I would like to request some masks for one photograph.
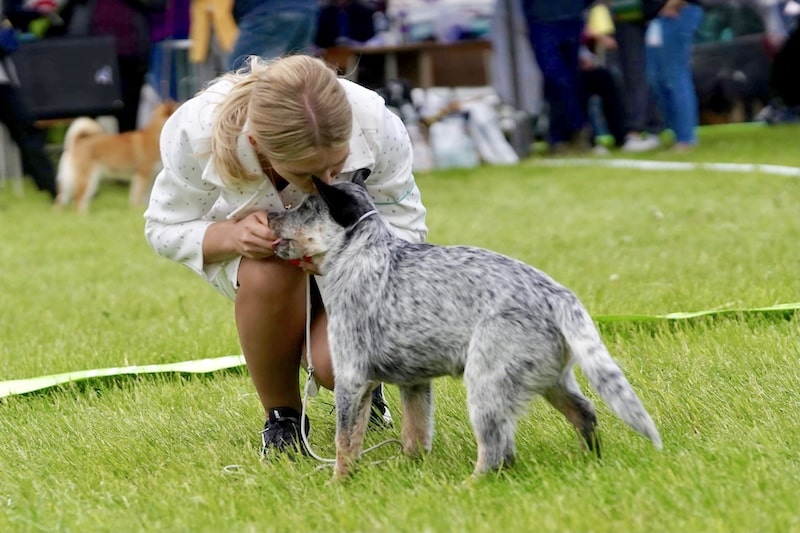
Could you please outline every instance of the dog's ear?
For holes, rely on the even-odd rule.
[[[327,206],[332,217],[338,224],[344,227],[348,227],[356,222],[361,214],[357,211],[358,207],[346,191],[329,184],[315,176],[312,177],[313,182],[319,194]]]
[[[355,171],[351,181],[356,184],[364,188],[366,188],[365,182],[371,173],[371,170],[368,168],[363,168]]]

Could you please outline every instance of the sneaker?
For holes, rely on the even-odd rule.
[[[308,454],[300,434],[300,413],[292,407],[278,407],[269,409],[268,418],[261,433],[262,441],[261,456],[265,457],[280,453],[287,453],[292,459],[298,451],[304,455]],[[308,418],[304,419],[307,436],[310,431],[310,426]]]
[[[625,142],[621,149],[628,152],[644,152],[654,150],[661,146],[661,142],[658,136],[647,133],[641,134],[629,134],[626,138]]]
[[[372,393],[372,407],[371,407],[369,423],[375,427],[393,427],[393,420],[384,396],[384,386],[382,382]]]

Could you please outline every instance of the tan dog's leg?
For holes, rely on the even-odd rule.
[[[94,182],[99,179],[99,171],[86,165],[76,165],[74,176],[74,196],[78,213],[84,213],[88,212],[90,202],[96,190],[97,186]]]
[[[150,182],[150,175],[149,171],[144,171],[140,169],[132,176],[131,186],[129,194],[129,206],[144,206],[146,196],[149,190]]]

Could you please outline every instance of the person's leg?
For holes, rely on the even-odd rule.
[[[548,141],[551,145],[566,142],[569,136],[565,126],[566,121],[565,112],[560,98],[555,76],[558,71],[559,65],[556,58],[556,49],[555,34],[550,25],[540,24],[534,24],[529,31],[531,46],[536,55],[538,64],[543,78],[543,90],[544,98],[548,105],[548,120],[549,124]]]
[[[550,109],[550,143],[557,144],[571,140],[571,136],[586,126],[587,120],[583,105],[578,82],[578,52],[581,23],[567,22],[546,24],[532,23],[529,33],[532,48],[535,53],[544,81],[544,93]]]
[[[621,90],[616,83],[610,71],[602,67],[597,67],[581,72],[581,84],[586,92],[585,99],[587,106],[590,95],[597,95],[600,99],[604,121],[609,134],[614,137],[616,146],[622,146],[625,142],[627,132],[624,109],[621,94]]]
[[[148,67],[147,63],[139,58],[119,56],[119,75],[123,108],[115,114],[118,121],[118,128],[120,133],[135,130],[137,126],[138,111],[142,87],[145,81]]]
[[[245,258],[240,263],[238,276],[239,286],[235,302],[235,313],[240,342],[250,375],[265,411],[278,407],[290,407],[299,411],[301,405],[298,380],[305,332],[306,300],[306,285],[307,275],[301,270],[278,259],[258,261]],[[323,386],[332,388],[333,384],[324,322],[318,317],[312,333],[313,361],[318,370],[317,377]]]
[[[623,100],[625,126],[627,133],[622,149],[631,152],[642,152],[657,149],[660,145],[658,134],[663,128],[660,123],[653,93],[648,80],[647,52],[645,42],[646,25],[641,22],[617,22],[616,27],[616,38],[619,46],[617,54]]]
[[[664,122],[665,128],[672,128],[671,122],[672,118],[671,113],[672,106],[671,97],[672,91],[668,89],[671,82],[667,74],[666,63],[667,61],[666,54],[663,43],[656,45],[648,44],[646,48],[646,69],[648,82],[654,102]],[[651,22],[650,32],[654,30],[655,25],[661,26],[661,17]]]
[[[691,59],[693,36],[702,19],[703,11],[700,6],[691,4],[681,10],[677,18],[662,17],[663,38],[663,73],[668,82],[665,87],[669,94],[669,105],[670,125],[675,135],[676,145],[692,145],[697,143],[696,128],[698,124],[698,106],[691,65]]]
[[[646,60],[644,36],[646,27],[641,23],[619,22],[616,25],[616,37],[618,44],[619,67],[622,77],[626,109],[626,117],[629,130],[638,133],[645,132],[647,125],[648,106],[651,95],[647,80]]]
[[[38,189],[49,193],[53,199],[57,195],[54,166],[44,149],[46,132],[36,127],[32,116],[28,113],[27,108],[20,95],[18,88],[8,84],[0,84],[0,122],[6,125],[11,137],[19,148],[24,169],[29,172]]]

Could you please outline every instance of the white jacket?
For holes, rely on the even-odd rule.
[[[305,196],[291,184],[279,193],[268,178],[235,186],[224,186],[209,148],[215,109],[231,88],[230,82],[220,81],[182,105],[165,124],[160,141],[163,166],[154,183],[148,208],[144,214],[146,239],[156,253],[186,266],[207,280],[221,292],[231,298],[235,296],[237,271],[240,258],[220,263],[203,262],[202,244],[206,229],[216,221],[241,218],[257,210],[279,211],[298,205]],[[350,144],[350,154],[337,180],[349,180],[357,169],[368,168],[372,171],[366,183],[378,209],[400,237],[413,242],[423,242],[427,236],[426,213],[412,171],[413,154],[408,134],[402,121],[385,106],[385,102],[377,93],[347,80],[341,80],[353,110],[353,132]],[[238,138],[238,156],[248,170],[263,174],[255,152],[248,141],[246,128]]]

